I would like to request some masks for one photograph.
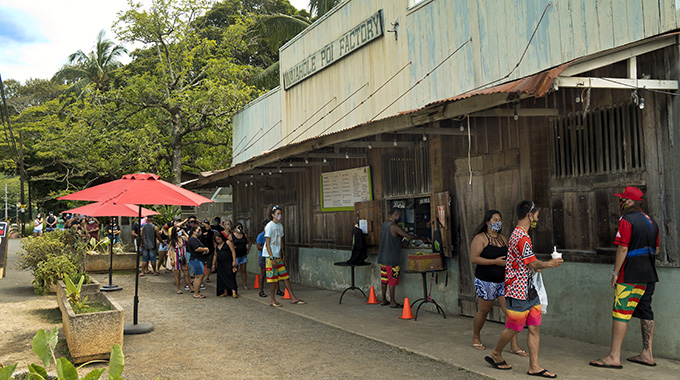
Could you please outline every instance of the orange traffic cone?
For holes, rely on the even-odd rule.
[[[289,293],[287,287],[285,290],[284,297],[283,295],[282,299],[291,299],[291,297]]]
[[[259,274],[256,274],[255,281],[253,288],[254,289],[260,289],[260,284],[259,286],[260,281]]]
[[[370,289],[368,302],[365,304],[378,304],[378,301],[376,295],[375,290],[373,286],[371,286]]]
[[[404,304],[403,309],[402,316],[398,317],[401,319],[414,319],[411,308],[410,303],[408,298],[406,297],[404,300]]]

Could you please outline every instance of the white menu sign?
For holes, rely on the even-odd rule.
[[[359,202],[372,200],[372,195],[370,171],[370,166],[331,172],[321,174],[321,205],[322,211],[343,211],[354,210],[354,203]]]

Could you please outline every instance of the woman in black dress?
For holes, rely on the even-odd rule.
[[[223,232],[215,233],[215,248],[212,265],[212,270],[217,272],[216,292],[218,297],[225,297],[230,295],[234,298],[238,298],[237,289],[237,284],[235,274],[237,270],[236,253],[234,246],[231,241],[227,240],[227,235]]]

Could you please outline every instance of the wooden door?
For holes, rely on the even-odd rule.
[[[441,231],[443,252],[446,257],[453,257],[453,240],[451,231],[454,229],[451,217],[451,198],[449,192],[445,192],[433,193],[431,199],[431,219],[438,222],[438,229]],[[434,234],[435,223],[432,223],[433,233]]]
[[[382,201],[377,200],[373,201],[358,202],[354,204],[355,212],[359,219],[367,220],[367,225],[368,233],[366,237],[366,243],[368,247],[376,247],[379,245],[380,235],[380,227],[385,218],[382,208]],[[377,251],[369,249],[369,253],[377,253]]]

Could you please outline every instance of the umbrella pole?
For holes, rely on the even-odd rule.
[[[110,256],[109,279],[109,284],[105,285],[100,288],[100,291],[115,291],[122,290],[122,287],[115,285],[112,284],[112,276],[113,256],[113,229],[109,235]]]
[[[124,334],[130,335],[139,334],[143,334],[151,332],[154,328],[152,323],[138,323],[138,307],[139,299],[138,295],[139,277],[139,270],[141,250],[141,242],[138,241],[137,248],[135,278],[135,292],[133,304],[133,324],[126,324],[124,327]],[[139,217],[137,234],[139,238],[141,234],[142,205],[139,205]]]

